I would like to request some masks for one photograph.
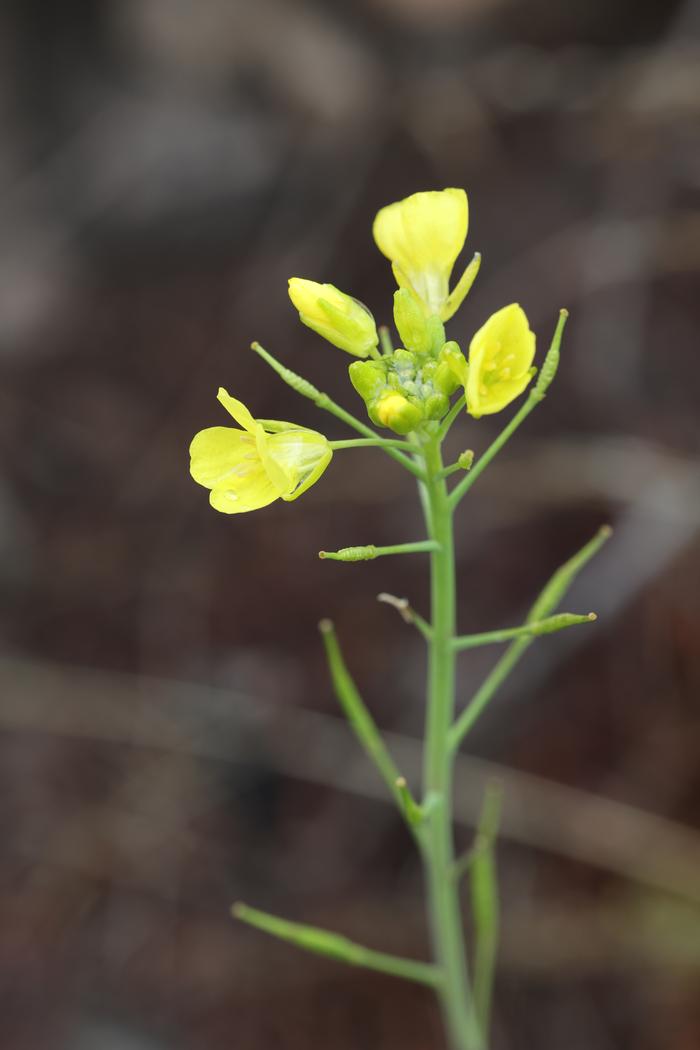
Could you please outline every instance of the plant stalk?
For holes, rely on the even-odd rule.
[[[438,991],[451,1050],[484,1050],[470,988],[458,887],[452,875],[455,860],[452,821],[453,757],[449,747],[449,735],[454,709],[456,595],[453,528],[453,512],[442,472],[443,468],[439,438],[432,438],[424,446],[426,473],[424,488],[428,536],[439,545],[431,554],[431,592],[432,632],[429,641],[428,696],[424,761],[424,796],[432,795],[440,801],[432,810],[424,835],[423,854],[427,880],[429,916],[434,958],[444,978]]]

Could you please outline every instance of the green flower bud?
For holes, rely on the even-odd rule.
[[[438,315],[433,315],[428,318],[427,325],[430,338],[430,351],[433,355],[437,355],[445,342],[445,330],[443,322]]]
[[[406,435],[416,428],[423,419],[423,412],[420,406],[413,403],[401,394],[395,391],[387,391],[369,410],[370,417],[377,424],[388,428],[400,435]]]
[[[403,344],[411,350],[420,354],[426,354],[430,352],[432,345],[432,333],[423,309],[413,294],[406,288],[401,288],[394,293],[394,320]]]
[[[449,397],[465,382],[467,365],[466,360],[457,343],[449,340],[442,348],[438,356],[438,364],[434,378],[435,387]]]
[[[407,377],[411,378],[415,375],[416,369],[416,358],[414,353],[409,350],[402,348],[398,348],[393,352],[392,359],[395,367],[398,373],[403,377]]]
[[[435,393],[424,400],[424,410],[426,418],[430,420],[437,420],[442,418],[447,412],[449,408],[449,399],[444,393]]]
[[[355,361],[349,367],[349,377],[354,388],[366,404],[376,399],[387,383],[386,369],[383,363],[378,361]]]

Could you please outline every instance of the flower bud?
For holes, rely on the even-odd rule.
[[[448,341],[442,348],[438,357],[438,366],[434,381],[436,387],[448,396],[452,395],[460,385],[466,385],[468,368],[466,360],[458,345],[455,341]]]
[[[362,304],[330,284],[322,284],[301,278],[290,278],[289,283],[289,296],[303,323],[334,345],[357,357],[366,358],[377,348],[378,336],[374,320],[369,310]]]
[[[394,293],[394,319],[398,333],[404,346],[418,354],[426,354],[430,352],[432,345],[432,335],[423,309],[413,294],[407,288],[401,288]]]
[[[370,409],[370,416],[377,424],[388,428],[401,435],[407,434],[416,428],[423,418],[423,413],[420,407],[412,403],[403,395],[395,391],[387,391]]]
[[[426,398],[424,406],[425,417],[430,420],[434,420],[441,419],[447,412],[449,408],[449,399],[445,394],[437,392]]]
[[[393,364],[397,372],[402,379],[409,379],[415,377],[416,367],[416,358],[414,353],[404,348],[398,348],[393,352],[392,359]]]
[[[378,361],[355,361],[348,367],[349,377],[354,388],[366,404],[375,400],[386,385],[387,380],[385,367],[383,363]]]
[[[433,355],[437,355],[445,342],[445,328],[441,319],[438,315],[434,314],[428,318],[427,325],[430,336],[431,346],[430,351]]]

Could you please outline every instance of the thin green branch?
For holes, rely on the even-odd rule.
[[[316,406],[328,412],[364,436],[374,440],[379,437],[373,429],[365,424],[335,402],[326,394],[321,392],[308,381],[284,366],[258,343],[254,342],[251,347],[282,379],[288,385],[298,393],[314,402]],[[419,480],[424,479],[424,473],[416,463],[404,453],[395,448],[383,448],[385,452],[399,463]]]
[[[412,833],[416,836],[416,830],[406,814],[401,789],[397,786],[402,777],[389,752],[375,723],[346,667],[332,621],[325,619],[320,622],[319,627],[326,654],[331,678],[337,698],[349,723],[362,747],[373,762],[382,777]]]
[[[409,554],[413,553],[432,552],[436,550],[438,546],[434,541],[427,540],[387,546],[376,546],[372,545],[345,547],[334,552],[320,551],[318,557],[322,559],[350,562],[373,560],[378,557],[390,555]]]
[[[438,441],[441,443],[446,436],[455,420],[465,406],[466,402],[466,398],[463,393],[452,405],[448,413],[443,420],[438,433]]]
[[[450,505],[454,510],[496,455],[522,423],[543,399],[547,389],[555,376],[558,365],[561,339],[568,314],[567,310],[561,310],[554,335],[540,373],[526,401],[510,422],[482,455],[468,474],[455,487],[449,495]]]
[[[414,451],[414,447],[409,441],[385,439],[380,437],[374,438],[363,438],[333,441],[328,442],[333,450],[350,449],[368,447],[390,448],[406,450],[412,453]]]
[[[537,635],[527,634],[516,638],[501,657],[454,724],[450,732],[450,745],[453,751],[457,749],[495,693]],[[566,593],[576,576],[584,566],[597,552],[613,531],[608,526],[603,526],[593,539],[555,572],[532,607],[525,621],[529,626],[542,620],[555,609]]]
[[[527,623],[518,627],[456,637],[453,641],[453,646],[456,651],[461,651],[485,645],[507,641],[524,636],[531,637],[553,633],[568,627],[584,623],[594,622],[597,618],[595,612],[584,615],[565,613],[561,613],[543,619]]]
[[[289,921],[258,910],[239,902],[232,907],[233,917],[264,932],[312,953],[319,954],[350,965],[367,968],[435,988],[441,984],[440,974],[435,965],[375,951],[355,943],[341,935],[312,926]]]

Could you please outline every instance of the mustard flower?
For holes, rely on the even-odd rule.
[[[357,357],[365,358],[376,351],[378,343],[378,334],[373,316],[363,304],[330,284],[322,284],[309,280],[294,277],[289,279],[289,296],[303,323],[337,347]]]
[[[493,314],[474,336],[470,343],[468,368],[457,364],[456,371],[465,388],[468,413],[475,417],[501,411],[524,391],[536,370],[531,367],[535,352],[535,335],[530,329],[526,315],[518,304],[510,304]]]
[[[210,490],[210,504],[218,511],[229,514],[246,512],[266,506],[279,498],[288,501],[296,499],[318,480],[331,460],[332,450],[326,438],[317,432],[279,421],[254,419],[245,405],[220,388],[218,392],[218,399],[242,429],[218,426],[199,431],[190,445],[190,471],[194,480]]]
[[[448,287],[454,265],[465,243],[468,229],[468,201],[464,189],[448,188],[441,191],[420,192],[382,208],[376,216],[373,227],[373,236],[381,252],[390,260],[398,285],[413,292],[421,304],[427,316],[437,315],[443,320],[449,319],[461,304],[478,272],[480,257],[476,255],[451,294]]]

